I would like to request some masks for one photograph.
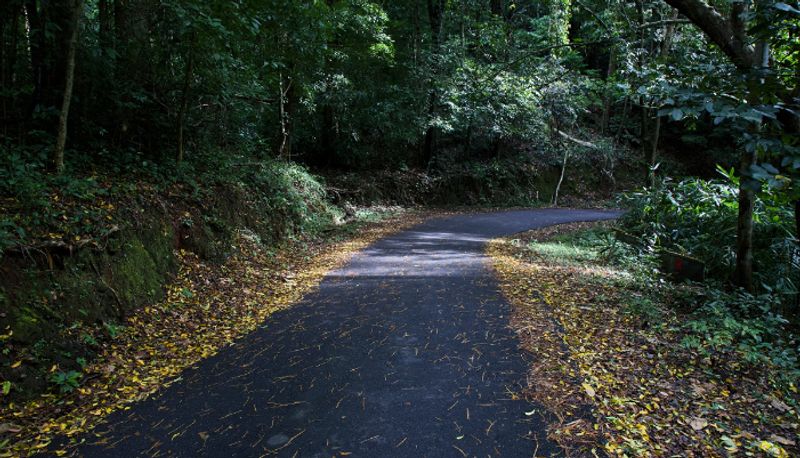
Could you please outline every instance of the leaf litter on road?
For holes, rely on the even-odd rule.
[[[26,456],[47,450],[58,456],[63,456],[110,413],[121,409],[128,410],[132,402],[142,400],[178,381],[183,370],[216,353],[259,326],[269,325],[268,318],[274,312],[292,305],[317,286],[326,273],[344,264],[351,255],[376,240],[421,222],[427,215],[421,212],[407,212],[376,223],[370,223],[348,236],[334,240],[307,239],[290,242],[275,251],[266,249],[244,233],[237,236],[237,252],[223,264],[206,263],[193,253],[181,250],[176,253],[180,267],[177,277],[167,286],[164,301],[141,308],[127,319],[116,338],[102,348],[96,358],[84,368],[83,384],[71,393],[51,393],[21,404],[0,405],[0,457]]]

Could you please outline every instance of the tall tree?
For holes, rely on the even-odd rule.
[[[764,39],[758,40],[748,34],[748,2],[738,2],[731,5],[727,13],[701,0],[664,0],[670,5],[679,11],[706,34],[711,39],[748,80],[748,103],[752,106],[758,106],[763,96],[762,89],[769,62],[769,45]],[[744,148],[739,165],[740,182],[739,195],[739,212],[737,225],[736,266],[734,277],[736,284],[750,291],[754,290],[753,277],[753,213],[755,202],[755,191],[760,186],[752,177],[751,170],[757,160],[757,148]],[[763,1],[754,5],[755,8],[766,8],[769,4]],[[781,92],[785,94],[790,92],[784,88]],[[786,123],[787,130],[792,127]]]
[[[63,96],[59,117],[55,148],[53,150],[51,160],[51,165],[56,173],[62,173],[64,169],[64,153],[67,136],[67,129],[70,107],[73,91],[76,58],[78,39],[80,28],[80,20],[83,14],[83,4],[82,0],[71,0],[71,17],[70,32],[66,34],[68,38],[65,48],[67,49]]]
[[[191,81],[194,75],[195,55],[195,35],[193,33],[189,41],[185,66],[183,83],[181,93],[181,100],[177,117],[177,150],[176,161],[179,165],[183,161],[185,152],[184,143],[185,119],[190,97]]]
[[[446,4],[445,0],[427,0],[428,17],[429,21],[431,46],[430,50],[433,61],[431,67],[431,74],[429,82],[429,89],[427,115],[429,124],[425,132],[423,144],[423,148],[421,164],[426,166],[434,154],[436,129],[433,122],[437,112],[438,96],[438,92],[436,88],[439,63],[438,61],[441,50],[441,46],[444,20],[444,16]]]

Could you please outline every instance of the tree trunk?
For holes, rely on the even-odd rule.
[[[420,163],[421,166],[427,166],[434,155],[435,133],[435,126],[429,125],[426,130],[424,138],[422,157]],[[427,114],[429,122],[431,122],[435,116],[437,100],[437,94],[435,89],[431,89],[429,93],[428,110]]]
[[[338,160],[338,143],[336,125],[336,110],[331,101],[333,84],[333,79],[330,75],[335,73],[334,62],[330,54],[326,54],[324,61],[324,66],[321,73],[325,76],[326,84],[320,110],[321,116],[320,132],[318,154],[320,157],[316,160],[320,163],[329,166]],[[334,31],[330,41],[326,43],[326,49],[336,49],[339,45],[339,41],[336,33]],[[334,11],[336,0],[326,0],[326,4],[332,15]]]
[[[609,127],[611,107],[611,97],[606,93],[603,98],[603,110],[601,118],[601,132],[603,135],[607,135]],[[610,51],[608,67],[606,75],[606,83],[607,85],[616,70],[616,54],[612,48]]]
[[[738,67],[747,71],[753,68],[754,64],[757,59],[755,51],[746,38],[746,28],[742,20],[742,2],[734,2],[731,10],[730,19],[726,20],[724,16],[712,6],[704,0],[664,0],[668,4],[682,13],[693,23],[699,27],[722,51]]]
[[[463,152],[463,156],[465,159],[469,159],[472,146],[473,128],[473,121],[470,116],[466,131],[464,146]]]
[[[621,116],[621,120],[618,126],[617,125],[617,130],[614,137],[614,144],[619,144],[624,127],[626,118],[628,114],[630,104],[629,97],[626,96],[623,101],[623,104]]]
[[[291,160],[292,146],[293,116],[294,104],[293,100],[294,96],[293,82],[292,78],[285,78],[289,81],[284,84],[284,78],[281,73],[279,77],[279,99],[280,119],[281,139],[280,144],[278,149],[279,157],[283,158],[287,160]]]
[[[645,183],[648,183],[650,175],[650,157],[652,152],[649,139],[649,123],[650,119],[649,114],[650,109],[645,106],[646,100],[644,96],[639,96],[640,110],[640,130],[641,156],[645,161]]]
[[[569,31],[571,16],[570,3],[559,0],[547,0],[547,4],[550,21],[548,33],[550,42],[556,46],[569,44]],[[564,51],[563,48],[557,47],[550,52],[554,55],[558,55]]]
[[[648,183],[651,188],[656,187],[656,169],[658,146],[660,138],[661,124],[661,116],[656,116],[654,128],[650,145],[650,153],[648,157]]]
[[[178,165],[184,160],[184,136],[185,124],[184,120],[188,109],[189,93],[194,67],[194,35],[189,45],[188,56],[184,76],[182,91],[182,98],[176,122],[177,126],[177,150],[176,161]]]
[[[732,5],[730,9],[730,15],[727,19],[716,9],[704,0],[664,0],[670,5],[685,15],[706,34],[711,41],[719,47],[722,51],[739,70],[749,75],[751,88],[748,103],[752,105],[758,105],[756,85],[762,85],[756,73],[768,65],[768,47],[766,43],[761,43],[755,47],[751,46],[744,15],[746,4],[739,2]],[[735,284],[753,292],[753,212],[755,195],[748,185],[753,182],[749,177],[750,167],[756,160],[755,154],[744,151],[740,164],[739,213],[738,217],[736,249],[737,255],[734,277]]]
[[[2,104],[2,112],[0,115],[0,124],[3,127],[2,136],[7,138],[9,125],[8,116],[8,100],[9,96],[3,94],[6,88],[10,87],[7,76],[9,72],[8,54],[6,51],[6,18],[0,18],[0,101]],[[7,14],[11,17],[12,13],[8,5],[0,6],[0,12]],[[16,28],[11,27],[11,37],[15,36],[17,32]]]
[[[645,182],[646,184],[649,174],[648,157],[650,153],[648,145],[648,109],[646,105],[646,100],[644,95],[639,95],[640,121],[639,138],[642,157],[645,161]],[[639,29],[639,36],[638,43],[640,51],[636,60],[637,69],[641,75],[645,65],[645,34],[644,25],[646,21],[644,9],[643,0],[635,0],[635,4]]]
[[[322,114],[321,133],[320,139],[321,143],[321,150],[320,152],[323,156],[323,162],[327,165],[331,165],[333,160],[337,159],[337,148],[334,107],[329,102],[325,102],[321,110]]]
[[[445,0],[427,0],[428,14],[430,28],[431,42],[431,53],[434,59],[440,54],[441,36],[443,25],[443,16],[445,5]],[[429,124],[435,117],[437,112],[436,108],[438,101],[438,94],[435,86],[438,72],[438,62],[434,62],[431,72],[428,106],[427,112]],[[426,130],[424,138],[423,148],[420,165],[427,166],[434,155],[436,131],[434,125],[429,125]]]
[[[11,35],[10,50],[7,58],[8,72],[6,80],[7,84],[16,84],[16,64],[18,52],[19,28],[19,21],[21,13],[21,5],[18,5],[13,14],[13,18],[11,28]]]
[[[71,31],[67,45],[67,51],[65,77],[65,81],[62,104],[59,116],[56,144],[51,157],[51,168],[58,174],[62,173],[64,169],[64,153],[67,135],[67,130],[68,118],[73,89],[75,65],[78,39],[80,24],[80,20],[82,13],[82,0],[73,0],[72,11]]]
[[[569,153],[569,149],[565,147],[563,148],[564,152],[561,168],[560,176],[555,189],[553,199],[553,206],[557,207],[558,203],[559,195],[561,186],[563,182],[567,165]]]
[[[656,184],[656,168],[658,153],[658,145],[660,140],[661,122],[661,117],[656,113],[655,123],[651,140],[650,141],[650,150],[647,159],[648,170],[647,173],[647,182],[652,189]],[[669,22],[665,28],[664,37],[659,50],[659,58],[662,59],[667,56],[671,47],[672,40],[675,32],[675,26],[674,22]],[[675,21],[678,17],[678,11],[674,10],[670,20]]]
[[[6,76],[8,72],[8,61],[6,49],[7,49],[6,42],[6,31],[7,29],[6,24],[8,19],[11,18],[13,13],[8,5],[2,5],[0,8],[0,13],[3,13],[4,17],[0,18],[0,88],[6,88]],[[11,29],[11,35],[16,34],[16,30]]]
[[[755,193],[746,185],[751,184],[752,180],[748,178],[751,166],[756,163],[756,153],[744,152],[740,164],[740,185],[739,189],[736,248],[736,266],[734,274],[734,281],[736,285],[752,292],[754,288],[753,279],[753,215],[755,199]]]
[[[15,3],[2,7],[1,11],[5,14],[7,13],[8,25],[5,19],[0,19],[0,70],[0,88],[5,89],[13,87],[16,82],[15,73],[19,31],[19,19],[21,11],[21,3]],[[19,115],[18,111],[15,106],[17,97],[7,93],[4,95],[0,95],[0,100],[2,100],[2,118],[0,118],[0,122],[3,126],[3,136],[8,137],[11,124],[11,120]],[[8,46],[6,46],[6,33],[8,36]],[[11,105],[11,110],[9,110],[9,101]]]
[[[110,51],[112,50],[114,41],[112,35],[112,14],[110,0],[99,0],[98,7],[99,32],[98,38],[101,54],[107,58],[111,55]]]
[[[114,26],[116,43],[117,47],[123,44],[128,34],[128,20],[127,15],[128,11],[127,0],[114,0],[114,9],[113,13],[114,17]]]
[[[740,164],[740,182],[739,186],[736,251],[736,267],[734,273],[734,283],[750,292],[756,290],[753,281],[753,216],[756,194],[754,189],[758,189],[759,183],[751,177],[751,167],[757,163],[757,151],[755,147],[748,152],[746,147],[742,153]],[[757,47],[757,55],[761,57],[751,70],[749,85],[748,103],[756,107],[760,102],[758,94],[759,88],[763,83],[758,74],[769,65],[769,45],[761,41]],[[761,126],[756,126],[753,130],[757,132]]]
[[[30,67],[32,72],[33,92],[31,103],[29,110],[29,116],[30,118],[42,102],[44,90],[44,77],[43,77],[45,61],[44,50],[44,39],[45,35],[43,27],[43,20],[42,15],[38,9],[36,0],[25,0],[25,12],[28,23],[28,47],[30,51]]]
[[[502,18],[504,17],[504,13],[503,0],[490,0],[490,9],[492,14]]]
[[[418,61],[420,50],[420,37],[421,33],[420,29],[419,12],[419,5],[418,1],[414,1],[413,22],[413,40],[412,38],[413,46],[413,68],[416,70],[418,66]]]
[[[794,201],[795,223],[795,227],[796,235],[795,235],[798,242],[800,242],[800,200],[796,200]]]
[[[130,65],[129,56],[129,50],[133,48],[128,44],[130,39],[128,13],[128,0],[113,0],[113,7],[111,13],[113,16],[113,30],[114,66],[109,70],[122,69],[135,69],[135,66]],[[116,123],[113,137],[118,144],[123,144],[129,141],[129,130],[131,122],[131,113],[119,103],[114,103],[113,108]]]
[[[13,17],[12,25],[11,48],[8,58],[8,62],[9,72],[7,76],[7,84],[12,85],[17,84],[16,64],[18,56],[19,28],[19,22],[22,11],[22,5],[19,4]],[[18,138],[22,139],[22,124],[21,120],[23,113],[18,107],[12,105],[12,111],[13,115],[17,120]],[[7,130],[9,123],[7,122],[3,122]],[[9,132],[5,132],[6,137]]]
[[[675,22],[669,22],[666,26],[665,30],[664,39],[661,44],[660,55],[662,58],[668,55],[671,48],[676,26]],[[673,13],[670,18],[670,21],[674,21],[678,19],[679,13],[677,10],[673,10]]]

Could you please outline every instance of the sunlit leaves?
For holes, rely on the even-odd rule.
[[[776,2],[773,6],[775,9],[786,12],[792,13],[798,15],[800,15],[800,9],[794,6],[792,6],[786,3],[780,2]]]

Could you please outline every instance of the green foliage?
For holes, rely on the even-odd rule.
[[[684,325],[686,334],[682,342],[685,347],[698,352],[701,356],[715,360],[733,355],[747,365],[764,367],[770,370],[776,382],[786,388],[800,378],[800,367],[798,360],[797,344],[786,329],[788,321],[778,313],[781,306],[780,301],[776,296],[767,294],[755,296],[743,292],[727,293],[714,289],[707,289],[708,297],[700,307],[692,313],[690,318]]]
[[[220,187],[238,188],[249,194],[252,204],[277,231],[273,237],[312,232],[326,227],[341,218],[341,211],[335,208],[330,202],[322,179],[310,173],[307,167],[293,162],[277,159],[252,160],[250,155],[239,155],[221,152],[202,156],[201,168],[188,168],[181,178],[197,189],[198,197],[212,199]]]
[[[291,225],[291,232],[314,231],[327,226],[340,215],[339,211],[333,208],[327,200],[326,191],[322,183],[305,168],[297,164],[278,161],[269,161],[248,172],[247,179],[260,190],[264,206],[271,213],[281,217]]]
[[[796,299],[798,282],[797,249],[792,210],[779,197],[765,188],[756,203],[754,214],[755,265],[762,292],[755,296],[740,290],[727,291],[721,282],[730,275],[735,257],[734,247],[738,205],[738,183],[731,171],[723,171],[727,181],[686,180],[677,183],[667,182],[656,188],[627,194],[621,199],[629,210],[620,220],[622,228],[640,238],[643,244],[641,249],[628,248],[616,254],[627,260],[625,264],[646,264],[659,250],[664,248],[689,254],[704,261],[712,278],[704,284],[693,287],[685,297],[667,296],[662,292],[651,296],[660,302],[691,310],[680,324],[684,346],[715,362],[737,361],[737,368],[757,367],[765,368],[779,387],[786,388],[800,377],[797,346],[788,317],[797,320],[793,304]],[[655,269],[637,270],[646,284],[657,285],[660,276]],[[641,307],[632,307],[640,314]]]
[[[726,292],[712,284],[698,285],[685,289],[666,286],[648,259],[648,253],[633,250],[621,251],[612,257],[607,256],[608,245],[615,243],[609,228],[597,227],[588,230],[574,231],[550,237],[544,242],[532,242],[528,248],[536,255],[568,265],[605,264],[625,269],[632,280],[619,285],[634,292],[628,296],[626,306],[628,311],[645,318],[656,326],[662,312],[660,308],[668,305],[676,309],[686,311],[680,324],[684,346],[697,352],[702,356],[717,358],[734,356],[738,360],[751,365],[766,365],[785,377],[784,382],[800,376],[795,342],[791,336],[787,320],[781,314],[782,304],[780,298],[773,294],[752,295],[742,291]],[[650,267],[641,269],[642,265]]]
[[[602,227],[598,227],[586,230],[574,231],[556,235],[543,242],[531,242],[527,248],[536,255],[546,259],[553,260],[566,265],[584,265],[598,262],[604,255],[603,247],[608,243],[610,235],[607,229]]]
[[[116,338],[123,329],[124,331],[124,326],[119,325],[109,322],[103,322],[103,326],[111,339]]]
[[[63,393],[68,393],[73,391],[80,386],[80,381],[83,375],[79,372],[71,370],[66,372],[60,371],[56,372],[51,376],[50,381],[52,383]]]
[[[620,221],[623,228],[641,238],[649,250],[664,248],[691,255],[705,262],[711,275],[723,281],[730,275],[735,259],[735,234],[738,211],[738,184],[732,174],[727,173],[727,181],[692,179],[676,182],[666,182],[658,188],[626,193],[620,203],[629,210]],[[764,192],[755,204],[754,215],[755,263],[758,270],[757,275],[764,288],[780,288],[784,293],[795,293],[797,286],[796,253],[793,210],[772,193]]]
[[[104,234],[112,226],[108,221],[109,209],[107,205],[108,189],[98,181],[96,176],[52,175],[48,174],[42,165],[36,162],[25,162],[20,149],[11,149],[8,156],[0,164],[0,195],[5,196],[0,202],[0,251],[15,245],[27,245],[36,240],[55,240],[65,238],[73,241]]]
[[[212,201],[219,198],[219,188],[241,188],[258,201],[258,209],[268,216],[265,220],[278,230],[271,239],[323,228],[340,218],[339,211],[329,203],[324,185],[302,165],[277,159],[253,159],[254,153],[242,154],[215,151],[198,155],[196,162],[183,164],[176,172],[173,165],[147,161],[131,162],[128,156],[110,157],[96,164],[92,174],[68,174],[53,176],[42,167],[27,164],[16,154],[9,156],[8,161],[0,165],[0,185],[6,198],[0,201],[0,245],[3,249],[14,246],[36,246],[42,242],[74,244],[100,240],[126,226],[118,210],[134,204],[135,196],[142,193],[149,196],[179,192],[187,198]],[[220,216],[209,212],[203,217],[212,220]],[[189,219],[184,222],[190,226],[194,223]]]
[[[81,336],[81,341],[85,344],[93,346],[97,346],[98,344],[97,340],[91,335],[87,333],[83,333]]]
[[[551,99],[580,113],[588,104],[576,102],[575,95],[588,96],[581,57],[571,49],[570,19],[573,8],[569,1],[555,0],[538,9],[509,4],[494,12],[476,0],[443,2],[441,30],[431,31],[433,16],[418,6],[360,0],[295,3],[265,0],[243,2],[134,0],[111,12],[109,3],[86,2],[78,50],[79,62],[71,113],[69,167],[83,171],[108,161],[122,171],[149,172],[155,164],[172,164],[180,128],[187,161],[199,165],[212,153],[248,150],[260,158],[291,154],[309,165],[357,168],[428,164],[430,157],[421,158],[415,151],[426,141],[430,127],[437,132],[432,151],[435,157],[454,141],[467,143],[464,154],[472,159],[486,157],[499,144],[527,142],[544,151],[547,141],[546,128],[552,110],[546,106],[544,90],[556,85],[562,86],[561,96],[551,93]],[[32,48],[20,46],[41,31],[19,27],[25,9],[13,2],[4,11],[1,55],[15,55],[17,64],[3,80],[3,101],[19,108],[13,114],[17,130],[4,130],[0,137],[15,145],[30,145],[19,157],[24,166],[43,161],[50,149],[60,86],[48,80],[48,88],[24,69],[38,64]],[[54,34],[43,41],[45,69],[59,70],[64,64],[57,7],[47,3],[37,6],[46,32]],[[31,118],[20,107],[34,106]],[[37,95],[47,89],[46,102]],[[287,140],[290,149],[279,148]]]
[[[532,243],[529,248],[536,255],[567,265],[601,264],[618,270],[617,278],[598,280],[604,282],[613,281],[617,287],[628,291],[623,304],[627,311],[643,319],[648,326],[655,328],[667,326],[670,332],[678,332],[684,347],[714,365],[721,365],[731,370],[749,370],[758,368],[761,373],[768,374],[774,386],[786,389],[800,381],[800,349],[791,324],[785,317],[785,299],[774,293],[750,294],[741,290],[729,291],[716,282],[679,286],[666,283],[647,252],[628,248],[616,247],[613,255],[609,257],[609,246],[614,247],[616,243],[609,229],[599,227],[587,230],[570,232],[550,238],[545,242]]]
[[[511,157],[486,161],[456,161],[452,156],[440,155],[432,166],[436,173],[433,178],[433,185],[431,191],[431,200],[436,203],[453,205],[468,204],[510,206],[527,206],[536,205],[552,191],[551,184],[542,182],[541,168],[529,158],[521,157]]]

